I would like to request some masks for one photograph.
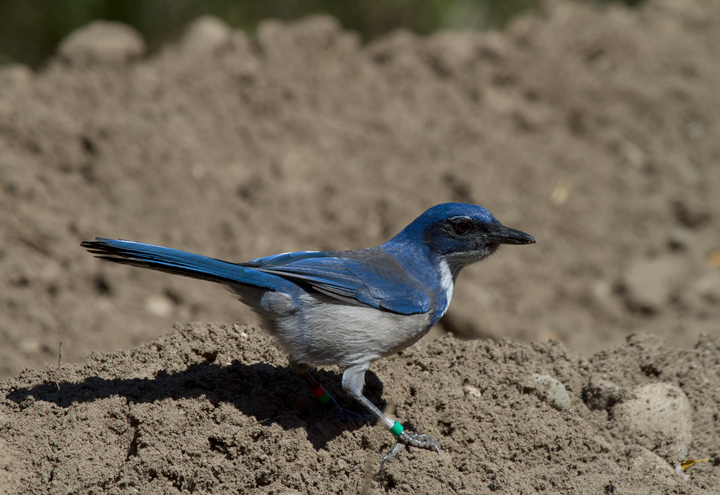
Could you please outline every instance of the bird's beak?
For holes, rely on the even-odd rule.
[[[491,242],[499,244],[511,244],[517,245],[537,243],[537,240],[532,236],[520,231],[500,225],[499,227],[486,235],[486,239]]]

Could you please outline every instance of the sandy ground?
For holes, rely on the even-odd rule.
[[[602,9],[550,1],[537,16],[518,20],[501,33],[444,33],[422,39],[402,31],[367,46],[326,17],[287,25],[267,21],[253,39],[209,19],[196,22],[181,41],[147,57],[138,34],[122,26],[98,24],[72,34],[41,72],[18,66],[0,69],[0,378],[0,486],[10,493],[166,493],[170,492],[329,493],[349,491],[433,493],[460,492],[711,493],[720,483],[720,234],[720,2],[651,0],[638,10]],[[428,341],[373,366],[366,392],[377,403],[395,404],[401,421],[442,441],[442,455],[410,449],[391,465],[384,480],[372,476],[391,439],[377,427],[344,424],[318,408],[265,335],[249,326],[185,322],[254,322],[252,314],[217,285],[98,262],[77,245],[97,235],[151,242],[237,262],[289,250],[358,248],[381,244],[430,206],[450,200],[484,205],[505,224],[538,237],[538,245],[510,248],[462,273],[451,308],[434,335],[455,334]],[[338,370],[328,369],[320,375],[342,402]],[[564,384],[568,401],[542,392],[547,379]],[[673,470],[685,458],[710,458],[688,469],[686,481]]]
[[[392,437],[383,428],[343,421],[320,406],[288,368],[287,361],[262,332],[249,326],[194,324],[130,351],[94,355],[85,363],[42,372],[29,370],[0,385],[2,424],[0,432],[0,483],[10,493],[269,493],[290,495],[300,493],[536,493],[717,493],[720,434],[718,416],[720,394],[720,339],[704,336],[693,350],[673,350],[653,335],[637,334],[624,344],[588,359],[571,353],[557,340],[533,345],[483,340],[463,342],[449,336],[416,346],[375,364],[368,376],[365,394],[380,406],[391,404],[406,426],[430,434],[442,443],[441,453],[409,448],[387,466],[385,478],[376,477],[381,458],[392,446]],[[355,407],[341,394],[339,373],[332,369],[317,375],[344,406]],[[710,460],[688,468],[685,481],[672,468],[687,458]],[[564,393],[543,393],[542,377],[560,381]]]

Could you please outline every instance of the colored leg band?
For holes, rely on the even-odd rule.
[[[394,436],[399,437],[402,433],[404,430],[403,426],[398,422],[396,420],[395,422],[391,428],[389,428],[389,430]]]
[[[318,399],[320,403],[324,404],[330,401],[331,400],[331,396],[324,390],[322,386],[318,383],[317,388],[311,390],[311,393]]]

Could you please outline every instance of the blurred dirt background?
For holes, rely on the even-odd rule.
[[[180,40],[147,57],[144,40],[127,26],[98,22],[70,35],[40,72],[19,65],[0,68],[0,378],[14,377],[25,367],[36,369],[6,383],[5,417],[30,418],[23,407],[29,396],[42,405],[45,419],[92,406],[71,394],[90,394],[91,403],[130,428],[117,433],[118,465],[138,456],[138,425],[161,420],[165,413],[120,413],[127,400],[117,388],[103,400],[81,389],[53,399],[37,384],[86,381],[106,370],[116,381],[153,377],[161,370],[173,374],[171,362],[140,363],[125,375],[109,366],[149,350],[93,357],[86,367],[55,367],[62,341],[62,363],[82,363],[90,353],[133,348],[190,321],[254,322],[252,314],[217,285],[98,262],[77,245],[97,235],[149,242],[238,262],[282,251],[360,248],[383,243],[428,207],[446,201],[472,202],[488,208],[505,224],[536,236],[538,245],[503,249],[497,256],[463,271],[450,310],[430,339],[448,331],[463,338],[511,339],[523,343],[559,340],[567,347],[575,375],[559,376],[544,353],[561,345],[464,342],[448,337],[421,346],[436,363],[466,349],[482,370],[485,349],[517,348],[539,353],[530,365],[570,386],[572,408],[560,415],[571,438],[586,420],[592,370],[584,365],[593,353],[616,348],[626,361],[606,365],[622,391],[657,382],[673,383],[689,396],[695,428],[718,431],[717,401],[697,401],[680,371],[635,362],[625,337],[640,330],[660,337],[653,355],[671,359],[709,353],[695,378],[717,392],[720,319],[720,2],[652,0],[635,10],[549,2],[535,15],[514,21],[500,33],[444,32],[423,39],[403,30],[366,45],[327,16],[287,24],[266,20],[252,38],[209,17],[197,20]],[[276,442],[302,442],[319,465],[335,440],[359,456],[347,470],[350,486],[362,486],[363,448],[377,454],[388,440],[360,441],[367,427],[333,432],[325,445],[304,437],[322,434],[255,415],[259,431],[280,427]],[[592,461],[593,469],[626,472],[627,449],[640,444],[672,464],[675,460],[662,445],[687,445],[700,456],[717,455],[717,437],[646,444],[623,432],[599,448],[614,465]],[[34,475],[19,461],[4,464],[9,477],[39,493],[64,484],[48,473],[64,464],[56,449]],[[382,383],[402,402],[410,385],[393,384],[391,375],[405,373],[408,360],[401,357],[376,365],[375,400],[382,400]],[[309,480],[287,485],[278,466],[243,486],[243,490],[321,492]],[[442,434],[458,444],[432,468],[428,452],[416,453],[417,469],[436,469],[435,480],[447,479],[443,466],[463,472],[456,426]],[[401,412],[436,435],[444,388],[434,384],[425,411],[407,407]],[[527,420],[517,405],[534,398],[532,385],[515,386],[521,402],[493,403],[509,426]],[[567,463],[578,461],[572,452],[538,459],[535,469],[560,469],[548,488],[569,477]],[[298,387],[264,338],[255,337],[276,371],[272,387]],[[126,490],[114,471],[110,478],[77,478],[74,491]],[[492,469],[524,471],[519,459],[532,449],[522,445],[497,454],[509,463]],[[143,408],[173,407],[178,391],[143,403]],[[222,393],[219,399],[179,394],[199,409],[222,403]],[[681,483],[672,490],[699,490],[671,472],[658,483]],[[487,476],[468,487],[453,485],[455,491],[491,490]],[[606,403],[599,409],[605,422],[622,415]],[[404,480],[383,489],[427,491]],[[227,357],[228,366],[250,366],[237,354]],[[464,374],[459,386],[486,387]],[[20,441],[6,424],[2,442]],[[246,423],[255,412],[234,408]],[[321,481],[329,476],[326,465],[314,471]],[[615,395],[623,405],[638,391]],[[296,415],[292,401],[277,414]]]

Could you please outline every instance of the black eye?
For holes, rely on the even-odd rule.
[[[472,226],[472,225],[469,221],[459,221],[454,224],[454,229],[457,234],[462,235],[466,234],[471,230]]]

